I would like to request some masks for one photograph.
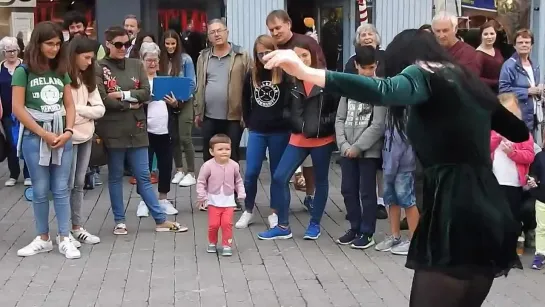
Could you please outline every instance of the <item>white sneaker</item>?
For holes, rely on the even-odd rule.
[[[40,236],[37,236],[30,244],[22,248],[17,251],[17,255],[21,257],[26,257],[35,255],[40,253],[47,252],[51,251],[53,249],[53,245],[51,240],[45,241],[40,238]]]
[[[196,184],[196,180],[193,174],[189,173],[187,173],[179,183],[179,186],[182,187],[188,187]]]
[[[71,239],[73,234],[77,239],[76,243],[77,242],[79,243],[80,241],[87,244],[95,244],[100,243],[100,238],[97,236],[91,234],[83,228],[81,228],[77,230],[72,230],[70,235]],[[74,244],[77,248],[78,246]]]
[[[72,244],[77,248],[79,248],[81,247],[81,243],[74,238],[70,232],[69,235],[69,239]],[[57,235],[56,240],[56,244],[59,245],[60,245],[60,237],[61,236]]]
[[[5,182],[5,186],[7,187],[11,187],[15,186],[15,185],[17,182],[18,181],[14,178],[10,178]]]
[[[274,213],[268,216],[269,227],[272,229],[278,225],[278,218],[277,214]]]
[[[136,212],[137,217],[148,217],[149,215],[149,210],[144,201],[140,201],[140,202],[137,209],[137,214]]]
[[[174,176],[171,182],[171,183],[176,184],[177,184],[184,178],[185,174],[182,172],[178,171]]]
[[[32,182],[30,178],[26,178],[24,181],[24,186],[32,186]]]
[[[64,255],[68,259],[77,259],[81,257],[81,253],[80,252],[69,239],[65,237],[59,245],[59,252]]]
[[[159,200],[159,204],[167,216],[168,215],[174,215],[178,214],[178,211],[169,200],[165,199],[161,200]]]
[[[253,214],[246,211],[244,211],[239,220],[236,222],[235,227],[235,228],[240,229],[247,228],[252,222],[252,220]]]

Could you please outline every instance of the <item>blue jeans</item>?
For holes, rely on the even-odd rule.
[[[249,131],[246,154],[246,169],[244,181],[246,194],[245,205],[245,210],[251,213],[254,207],[257,190],[257,182],[265,156],[267,148],[269,149],[270,175],[274,174],[290,138],[289,133],[269,133],[271,134]],[[270,187],[271,195],[273,190],[278,190],[278,187],[273,186],[276,184],[273,180]]]
[[[351,225],[351,229],[371,237],[375,233],[376,225],[377,197],[376,192],[376,175],[380,165],[380,160],[377,158],[349,158],[343,157],[341,160],[342,179],[341,184],[341,194],[343,195],[348,219]]]
[[[290,144],[286,147],[278,166],[273,176],[271,186],[271,206],[276,209],[279,220],[279,225],[284,226],[289,226],[289,212],[290,200],[289,181],[297,169],[309,154],[312,158],[315,180],[315,192],[310,222],[319,224],[324,211],[328,196],[329,185],[328,178],[329,166],[332,152],[336,147],[335,143],[331,143],[326,145],[312,148],[302,147],[297,147]]]
[[[72,143],[70,139],[65,145],[61,161],[61,165],[55,165],[43,166],[39,165],[40,142],[41,138],[28,130],[25,130],[23,134],[22,147],[23,154],[32,180],[33,190],[33,198],[32,202],[34,213],[37,234],[42,235],[49,234],[49,192],[51,191],[53,197],[53,201],[58,227],[58,231],[59,235],[65,237],[69,235],[70,227],[70,208],[69,199],[70,195],[69,190],[68,183],[71,171],[72,159]]]
[[[157,197],[154,192],[150,179],[148,147],[140,147],[138,148],[108,148],[108,183],[112,210],[114,217],[115,223],[125,223],[125,208],[123,198],[123,190],[122,185],[125,159],[127,159],[128,163],[133,174],[137,181],[137,189],[143,200],[147,205],[152,216],[157,224],[163,224],[166,220],[166,216],[160,206]]]

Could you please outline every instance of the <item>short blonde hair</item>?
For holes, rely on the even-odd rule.
[[[143,61],[147,56],[153,56],[159,58],[161,52],[160,48],[156,43],[150,42],[143,42],[140,48],[140,57]]]
[[[520,119],[522,119],[522,116],[520,108],[518,105],[518,100],[515,94],[513,93],[503,93],[499,95],[498,96],[498,97],[500,104]]]
[[[5,36],[7,37],[3,37],[0,41],[0,51],[13,50],[15,50],[20,51],[20,50],[17,39],[16,37]]]

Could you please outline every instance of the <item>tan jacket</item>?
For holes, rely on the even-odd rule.
[[[250,59],[248,53],[239,46],[231,44],[231,52],[228,88],[228,109],[227,120],[242,120],[242,94],[245,75],[249,69],[250,65]],[[207,81],[207,69],[208,63],[212,50],[211,48],[207,48],[202,50],[198,58],[196,66],[197,78],[197,88],[194,103],[195,116],[203,117],[205,113],[205,104],[204,100]]]

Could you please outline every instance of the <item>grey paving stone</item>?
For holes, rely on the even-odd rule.
[[[310,217],[301,204],[304,194],[291,189],[292,199],[290,221],[295,239],[280,241],[259,241],[255,235],[267,227],[266,220],[269,213],[269,195],[270,175],[264,166],[258,184],[254,222],[249,229],[234,229],[234,255],[228,258],[206,253],[207,237],[207,214],[194,209],[195,187],[185,188],[173,186],[169,195],[180,213],[173,218],[191,229],[183,234],[155,233],[152,218],[136,218],[136,206],[141,199],[125,177],[123,188],[129,234],[125,236],[113,236],[112,231],[114,225],[110,207],[107,185],[86,192],[82,215],[87,230],[100,236],[102,241],[99,245],[81,247],[82,259],[66,260],[55,248],[52,252],[27,258],[18,258],[15,252],[35,238],[33,214],[30,204],[22,197],[24,187],[5,188],[0,184],[0,292],[0,307],[48,306],[101,307],[161,307],[165,306],[188,307],[268,307],[331,306],[338,307],[408,306],[412,272],[404,267],[404,258],[370,250],[360,251],[335,244],[334,239],[343,234],[347,226],[343,199],[340,193],[340,168],[332,163],[330,170],[330,193],[322,223],[322,236],[316,241],[301,240]],[[484,306],[542,306],[545,302],[545,273],[526,269],[511,272],[508,278],[497,278]],[[377,221],[376,241],[381,240],[388,231],[388,221]],[[51,208],[50,221],[51,234],[56,234],[56,221]],[[5,163],[0,166],[0,182],[8,178]],[[532,257],[530,250],[522,259],[527,266]],[[101,178],[106,181],[107,175],[105,168]]]

